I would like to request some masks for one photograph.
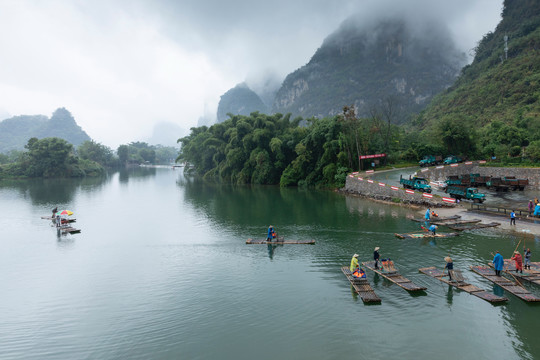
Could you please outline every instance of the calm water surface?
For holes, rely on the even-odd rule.
[[[434,241],[396,239],[393,233],[416,231],[419,225],[406,218],[417,214],[410,210],[333,193],[271,187],[238,187],[205,185],[183,176],[180,170],[143,168],[111,175],[108,179],[16,181],[0,183],[0,282],[1,286],[0,359],[343,359],[351,357],[373,359],[401,358],[412,359],[540,359],[540,306],[529,305],[507,293],[510,303],[496,307],[464,292],[458,291],[418,272],[418,267],[443,266],[447,253],[473,284],[502,295],[503,291],[468,270],[469,265],[486,263],[495,249],[509,256],[521,239],[533,251],[533,261],[540,257],[539,239],[492,230]],[[381,246],[381,256],[392,258],[404,276],[428,288],[424,295],[414,296],[369,271],[368,276],[383,304],[363,305],[340,270],[356,251],[362,260],[369,259],[375,246]],[[56,206],[73,210],[82,234],[59,236],[48,220],[39,219]],[[248,237],[263,238],[270,223],[287,239],[316,239],[316,245],[289,245],[274,247],[244,244]],[[528,286],[537,295],[540,289]]]

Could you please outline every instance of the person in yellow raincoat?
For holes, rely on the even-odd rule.
[[[358,256],[359,256],[358,254],[354,254],[351,260],[350,269],[351,272],[353,272],[359,268]]]

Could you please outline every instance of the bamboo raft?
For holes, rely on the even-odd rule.
[[[315,244],[315,240],[289,240],[285,241],[283,237],[278,237],[278,238],[271,240],[273,241],[269,241],[266,239],[250,239],[252,238],[247,239],[246,244],[279,244],[277,245],[284,244]]]
[[[41,216],[41,219],[43,219],[55,221],[57,219],[50,216]],[[77,220],[74,218],[62,218],[63,220],[67,220],[69,222],[74,222]]]
[[[444,221],[455,220],[461,218],[461,216],[459,215],[452,215],[454,216],[442,217],[432,217],[430,221]],[[416,218],[412,218],[411,220],[417,222],[422,222],[429,221],[424,218],[419,218],[421,219]]]
[[[493,269],[488,266],[471,266],[471,270],[485,278],[490,281],[498,285],[505,290],[509,292],[523,300],[529,302],[536,302],[540,301],[540,299],[518,284],[517,282],[509,280],[509,279],[503,276],[496,276]]]
[[[469,224],[478,223],[482,221],[479,219],[472,219],[470,220],[457,220],[437,221],[431,221],[431,224],[434,224],[440,226],[449,226],[465,224]]]
[[[523,268],[523,273],[516,273],[515,262],[509,259],[504,259],[504,266],[503,271],[517,278],[521,281],[526,281],[540,286],[540,263],[536,262],[537,263],[531,263],[531,270]],[[489,263],[489,265],[492,269],[494,267],[493,263]]]
[[[490,223],[481,223],[472,225],[460,226],[450,225],[448,226],[450,229],[458,231],[471,230],[486,228],[491,227],[495,227],[500,225],[500,223],[496,222],[492,222]]]
[[[362,265],[380,275],[386,279],[394,283],[404,289],[411,292],[418,291],[422,291],[427,289],[426,287],[422,287],[415,284],[411,281],[403,276],[392,266],[388,269],[383,266],[381,270],[381,268],[375,269],[374,264],[374,260],[369,262],[362,262]]]
[[[64,234],[71,234],[80,233],[81,231],[82,230],[71,227],[67,226],[69,227],[60,227],[59,226],[58,231],[60,231]]]
[[[464,291],[479,298],[492,303],[499,303],[508,301],[507,297],[501,297],[494,294],[486,291],[476,286],[466,282],[462,277],[456,277],[456,281],[450,281],[449,279],[445,279],[446,274],[442,271],[434,267],[420,268],[419,271],[420,272],[436,279],[442,282]],[[454,272],[454,275],[457,275],[457,272]]]
[[[348,267],[342,267],[341,269],[342,271],[350,282],[352,286],[356,292],[361,298],[364,303],[381,303],[381,299],[377,296],[370,284],[367,278],[358,278],[354,277]]]
[[[432,232],[426,232],[422,233],[401,233],[403,234],[394,233],[397,238],[403,239],[408,238],[406,239],[413,238],[411,239],[418,238],[443,238],[450,237],[459,236],[459,233],[437,233],[434,235],[430,233]]]

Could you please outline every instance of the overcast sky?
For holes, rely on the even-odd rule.
[[[174,123],[188,131],[202,115],[214,117],[219,97],[230,88],[247,79],[257,79],[262,73],[273,72],[282,77],[307,63],[325,38],[349,15],[358,13],[359,22],[393,12],[404,13],[413,18],[431,18],[448,26],[460,48],[468,54],[486,32],[493,31],[500,20],[502,0],[268,0],[85,0],[0,0],[0,120],[9,116],[41,114],[50,116],[57,107],[64,107],[71,111],[77,122],[94,140],[115,148],[120,144],[149,138],[155,124],[162,122]]]

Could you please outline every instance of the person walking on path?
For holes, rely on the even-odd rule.
[[[377,269],[378,269],[378,267],[380,255],[378,250],[380,249],[379,247],[375,247],[374,252],[373,258],[374,260],[374,268]]]
[[[498,252],[500,251],[496,251],[496,253],[492,262],[494,264],[495,272],[496,276],[501,276],[501,270],[503,269],[504,265],[504,261],[503,256]]]
[[[522,257],[520,253],[516,250],[514,253],[513,257],[510,259],[515,261],[516,273],[519,271],[521,273],[523,273]]]
[[[452,258],[448,256],[443,259],[446,261],[445,269],[447,269],[450,282],[451,281],[452,281],[453,263]]]
[[[515,212],[513,209],[510,215],[510,225],[515,225],[515,219],[516,217]]]
[[[529,248],[525,249],[524,247],[524,257],[523,255],[524,263],[524,268],[530,270],[530,262],[531,252]]]
[[[529,200],[528,206],[529,216],[529,217],[532,216],[533,211],[534,209],[534,205],[532,200]]]

